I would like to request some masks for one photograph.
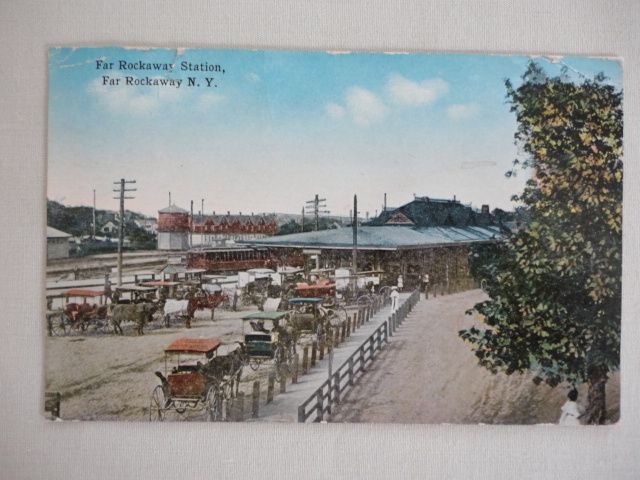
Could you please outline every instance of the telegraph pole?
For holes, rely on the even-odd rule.
[[[92,239],[95,239],[96,233],[96,191],[97,190],[93,189],[93,227],[92,231],[93,235],[92,234]]]
[[[191,200],[190,207],[190,219],[189,226],[190,224],[189,242],[189,246],[191,250],[193,247],[193,200]]]
[[[201,237],[201,241],[200,246],[202,251],[204,248],[204,239],[205,235],[204,230],[204,222],[205,224],[204,217],[204,198],[202,198],[201,201],[201,215],[200,222],[202,225],[202,230],[200,235]]]
[[[358,218],[357,199],[357,195],[354,195],[354,201],[352,222],[353,234],[352,264],[353,273],[354,279],[354,293],[357,289],[357,276],[356,278],[357,270],[357,228]]]
[[[315,194],[314,200],[307,201],[305,206],[308,211],[306,212],[313,215],[315,219],[315,230],[318,231],[319,229],[319,216],[322,212],[326,214],[331,213],[326,209],[325,198],[319,198],[319,194]]]
[[[133,199],[133,196],[126,196],[127,192],[132,192],[138,190],[134,188],[126,188],[126,184],[136,183],[136,180],[125,180],[124,178],[119,181],[113,182],[115,185],[119,185],[119,188],[113,190],[114,192],[119,193],[119,197],[114,197],[114,199],[119,199],[120,203],[120,208],[119,213],[120,217],[119,228],[118,254],[117,269],[117,285],[122,287],[122,262],[124,234],[124,203],[125,199]]]
[[[301,228],[301,232],[304,232],[304,228],[305,214],[305,209],[303,206],[302,211]]]

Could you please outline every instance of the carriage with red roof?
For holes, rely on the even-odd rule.
[[[82,333],[92,330],[108,333],[113,329],[109,317],[109,313],[107,305],[103,303],[104,291],[81,288],[71,288],[56,296],[63,299],[64,305],[62,309],[47,311],[47,328],[50,336],[60,336],[69,333]]]
[[[228,399],[233,396],[235,385],[236,395],[244,361],[244,354],[241,345],[224,345],[219,338],[179,338],[165,348],[165,373],[155,372],[161,383],[155,387],[152,393],[149,409],[149,420],[154,421],[163,421],[167,412],[174,411],[180,415],[190,411],[205,411],[210,421],[226,421],[226,406]],[[170,358],[175,361],[171,369],[167,369]],[[221,347],[228,352],[220,352]]]

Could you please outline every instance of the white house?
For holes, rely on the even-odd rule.
[[[118,229],[119,227],[115,223],[110,220],[109,220],[101,227],[100,231],[105,234],[111,235],[111,236],[116,234],[118,233]]]

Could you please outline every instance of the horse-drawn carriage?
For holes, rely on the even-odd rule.
[[[342,324],[348,320],[348,314],[345,308],[336,305],[326,306],[326,299],[319,297],[296,297],[288,299],[288,303],[291,322],[300,335],[307,334],[313,334],[318,341],[323,340],[328,343],[333,337],[334,329],[342,326]]]
[[[298,332],[289,322],[289,312],[268,312],[260,311],[243,316],[243,332],[245,349],[249,366],[256,371],[262,363],[269,362],[273,363],[277,375],[281,377],[289,374],[292,366],[293,356],[295,354]]]
[[[47,329],[50,336],[59,336],[71,333],[84,333],[92,330],[94,331],[107,332],[111,330],[111,325],[108,313],[108,307],[102,304],[103,291],[76,288],[67,290],[61,295],[65,302],[64,307],[56,310],[48,310],[46,315],[47,325]],[[91,303],[87,299],[95,299],[99,299],[97,303]],[[82,301],[75,301],[69,302],[69,299],[82,299]]]
[[[219,348],[226,347],[219,338],[181,338],[172,342],[165,350],[165,373],[155,372],[162,383],[154,388],[150,401],[149,416],[150,421],[163,421],[167,412],[173,411],[179,414],[184,414],[189,411],[206,411],[209,421],[225,421],[227,415],[226,408],[227,402],[237,391],[244,362],[244,350],[239,344],[222,355]],[[176,364],[168,371],[167,363],[170,358],[176,358]]]

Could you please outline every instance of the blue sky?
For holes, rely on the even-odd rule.
[[[191,49],[186,50],[101,48],[51,49],[50,53],[48,198],[70,205],[90,205],[95,187],[98,208],[117,209],[117,201],[112,199],[112,182],[123,177],[137,180],[136,199],[127,201],[127,208],[153,215],[167,204],[169,190],[175,203],[187,209],[191,199],[197,212],[204,197],[206,212],[297,212],[316,192],[326,199],[331,213],[348,215],[354,193],[358,194],[360,214],[379,212],[386,191],[391,207],[409,201],[414,194],[442,198],[455,196],[466,203],[511,209],[510,196],[521,191],[526,175],[508,179],[503,176],[519,153],[512,142],[516,125],[505,99],[504,78],[517,83],[531,58],[523,56],[452,54],[390,54],[258,51]],[[621,89],[622,71],[619,63],[603,59],[568,57],[549,59],[541,56],[538,61],[551,76],[567,65],[573,78],[603,72]],[[182,79],[180,88],[169,86],[104,86],[103,75],[123,80],[124,76]],[[118,61],[175,63],[177,68],[171,72],[118,70]],[[222,66],[224,73],[182,72],[179,68],[182,61]],[[96,69],[97,60],[115,63],[112,70]],[[197,78],[200,87],[186,87],[189,76]],[[214,77],[215,87],[207,87],[203,77]]]

